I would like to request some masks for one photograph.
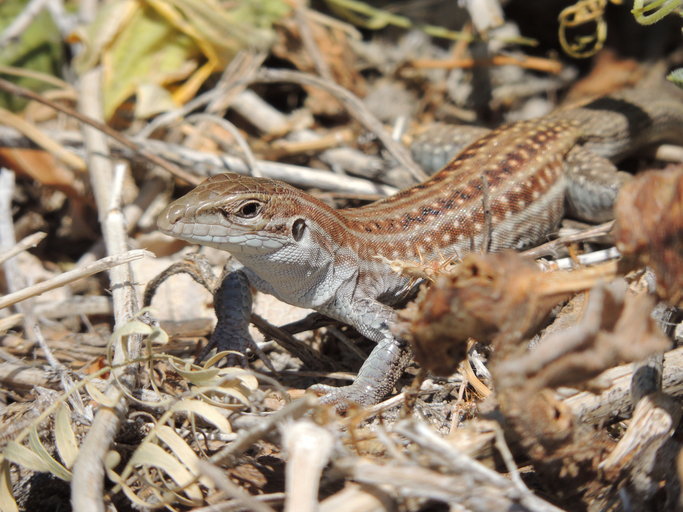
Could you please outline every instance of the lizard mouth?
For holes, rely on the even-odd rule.
[[[172,203],[162,213],[159,217],[157,223],[159,230],[166,234],[192,243],[205,245],[228,251],[234,254],[257,253],[267,253],[282,248],[287,242],[286,238],[255,232],[252,227],[242,225],[238,223],[232,223],[228,225],[216,223],[216,219],[212,217],[185,205]]]

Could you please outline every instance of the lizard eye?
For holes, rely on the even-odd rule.
[[[262,204],[256,201],[249,201],[240,206],[235,213],[238,216],[244,218],[254,218],[260,213],[262,208]]]

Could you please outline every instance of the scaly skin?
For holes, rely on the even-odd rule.
[[[411,356],[403,340],[395,338],[390,329],[395,317],[394,304],[409,282],[391,270],[382,258],[427,261],[462,256],[470,251],[521,249],[543,240],[554,231],[565,212],[595,222],[608,219],[620,184],[629,178],[611,163],[644,145],[666,140],[683,143],[683,94],[669,84],[655,90],[632,90],[605,97],[580,108],[555,112],[539,119],[508,124],[479,137],[427,181],[360,208],[335,210],[313,197],[280,181],[229,174],[214,176],[172,204],[159,216],[160,231],[187,241],[227,250],[242,264],[238,277],[227,277],[243,289],[225,296],[240,297],[247,283],[290,304],[313,309],[352,326],[377,344],[352,385],[338,388],[316,386],[327,393],[322,400],[335,403],[351,401],[366,405],[380,401],[392,388]],[[235,309],[242,317],[218,328],[223,334],[214,339],[221,350],[244,348],[243,334],[226,335],[232,329],[243,331],[248,308],[229,300],[222,307]]]

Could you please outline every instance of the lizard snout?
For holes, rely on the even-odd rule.
[[[162,231],[168,233],[174,231],[174,228],[179,221],[184,218],[187,210],[186,206],[180,204],[172,203],[161,213],[157,221],[158,228]]]

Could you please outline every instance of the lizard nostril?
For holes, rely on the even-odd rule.
[[[167,231],[172,230],[176,223],[182,219],[185,215],[187,210],[186,206],[179,204],[170,204],[167,208],[159,217],[157,223],[159,228],[163,231]]]
[[[165,217],[168,223],[172,225],[176,223],[184,216],[186,209],[183,205],[171,205],[168,209],[166,213]]]

